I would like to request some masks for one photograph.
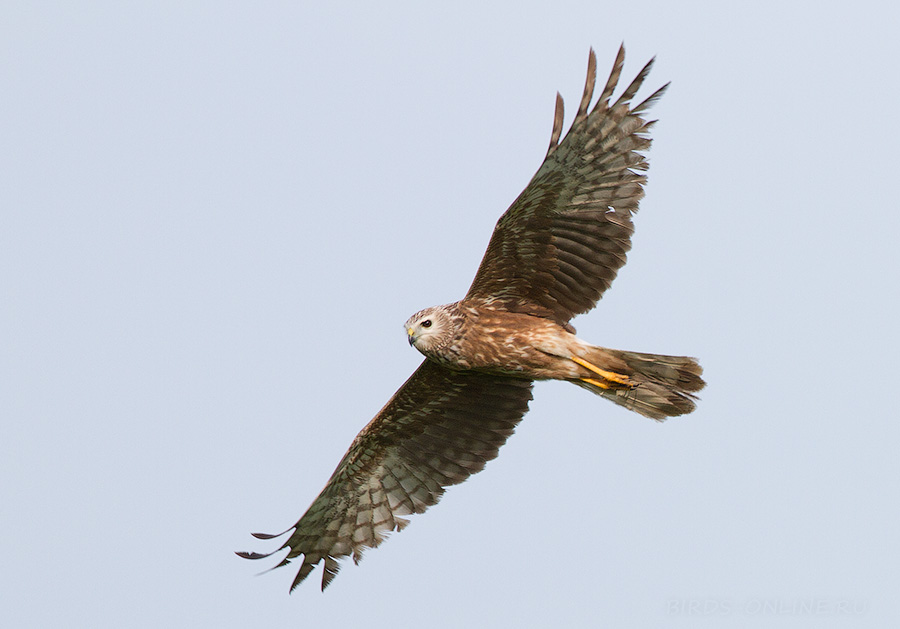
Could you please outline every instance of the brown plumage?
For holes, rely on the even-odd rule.
[[[638,413],[658,420],[690,412],[696,407],[694,394],[704,386],[699,365],[693,358],[619,351],[591,345],[576,337],[570,319],[593,308],[625,262],[633,229],[632,217],[643,194],[650,126],[641,114],[667,89],[665,85],[635,107],[630,104],[652,67],[652,59],[614,102],[610,103],[622,69],[625,49],[621,48],[597,103],[590,109],[596,74],[595,54],[591,50],[584,93],[572,126],[561,142],[564,103],[558,94],[550,145],[545,160],[527,187],[499,220],[475,278],[463,301],[420,311],[406,322],[409,340],[427,359],[356,438],[322,491],[278,550],[289,549],[279,567],[303,556],[292,590],[323,560],[323,590],[339,571],[338,559],[349,556],[358,562],[364,550],[379,545],[391,531],[399,531],[409,522],[403,516],[421,512],[438,501],[446,487],[462,482],[494,458],[526,411],[534,379],[565,379]],[[258,559],[272,554],[242,553],[243,558]],[[260,540],[277,537],[255,533]]]

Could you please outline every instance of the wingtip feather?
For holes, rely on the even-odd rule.
[[[596,80],[596,55],[592,47],[589,53],[588,67],[582,99],[579,105],[573,125],[578,123],[587,117],[589,104],[592,98]]]
[[[613,107],[617,106],[624,103],[628,103],[635,95],[642,85],[652,68],[655,62],[655,56],[648,61],[614,104]]]
[[[281,536],[292,530],[295,527],[291,527],[281,532],[276,534],[258,533],[251,533],[252,537],[262,540],[268,540],[276,538]]]
[[[671,84],[671,82],[667,82],[633,109],[632,113],[638,114],[644,112],[656,103],[665,93]]]
[[[265,558],[271,556],[272,553],[260,553],[253,551],[235,551],[235,554],[242,558],[252,560],[256,560]]]
[[[602,109],[606,108],[618,82],[624,65],[625,53],[624,41],[620,45],[612,68],[606,84],[594,109]]]
[[[556,98],[553,127],[551,137],[547,153],[545,159],[548,157],[556,150],[563,126],[564,114],[564,102],[561,94],[557,92]]]

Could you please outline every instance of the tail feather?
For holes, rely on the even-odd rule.
[[[581,380],[571,380],[576,384],[641,415],[659,420],[692,412],[695,408],[697,397],[693,394],[706,386],[702,376],[702,368],[694,358],[689,357],[648,354],[593,347],[585,357],[589,361],[611,371],[625,375],[636,385],[632,388],[615,388],[605,389]]]

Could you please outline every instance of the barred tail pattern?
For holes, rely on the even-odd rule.
[[[639,353],[594,347],[595,358],[589,354],[586,358],[611,370],[628,376],[637,386],[630,388],[615,388],[605,389],[577,379],[572,382],[641,415],[660,421],[670,417],[690,413],[695,409],[696,393],[704,387],[705,383],[701,376],[703,371],[696,359],[689,357]]]

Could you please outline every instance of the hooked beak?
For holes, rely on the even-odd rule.
[[[412,346],[414,342],[414,335],[413,337],[414,332],[412,328],[407,328],[408,340],[410,346]]]

